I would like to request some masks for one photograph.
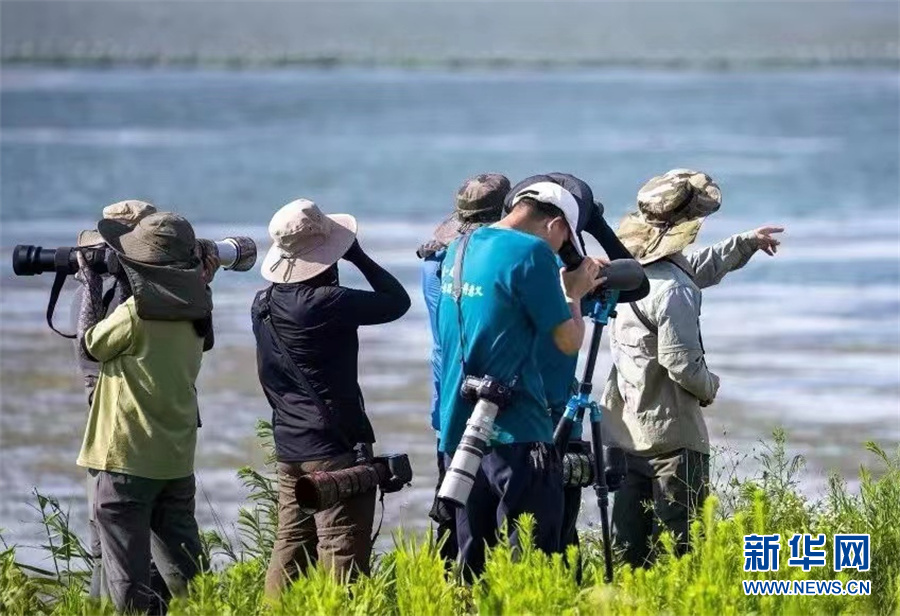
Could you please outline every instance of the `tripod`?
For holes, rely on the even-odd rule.
[[[612,581],[612,558],[610,528],[608,510],[609,498],[609,488],[606,477],[601,425],[602,411],[598,404],[590,399],[592,388],[592,381],[603,328],[607,324],[609,319],[616,316],[615,309],[620,291],[612,289],[602,289],[599,293],[589,299],[592,303],[587,315],[592,320],[592,335],[587,359],[577,393],[570,399],[554,433],[554,445],[561,457],[565,454],[575,422],[581,425],[586,409],[589,413],[593,456],[593,484],[600,512],[605,566],[604,580],[608,583]]]

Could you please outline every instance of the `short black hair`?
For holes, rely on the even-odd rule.
[[[530,197],[523,197],[514,205],[511,211],[521,207],[527,209],[530,217],[542,220],[551,219],[559,217],[565,218],[564,212],[558,207],[549,203],[538,201]]]

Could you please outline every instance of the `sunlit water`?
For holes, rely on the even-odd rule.
[[[350,211],[360,219],[362,245],[401,278],[415,301],[402,321],[361,331],[361,381],[382,451],[410,451],[416,475],[412,488],[387,498],[386,527],[423,528],[434,484],[433,437],[428,424],[429,336],[414,251],[451,207],[455,189],[469,174],[501,170],[514,180],[541,171],[566,170],[588,179],[614,222],[627,210],[644,179],[674,166],[696,167],[710,173],[723,187],[724,207],[703,226],[701,245],[768,222],[785,224],[784,248],[774,260],[761,255],[704,295],[703,328],[709,364],[722,378],[720,397],[707,413],[716,444],[746,454],[777,425],[787,428],[792,452],[806,454],[811,464],[805,489],[818,491],[829,469],[851,475],[867,458],[860,444],[871,438],[889,446],[900,441],[900,226],[898,222],[898,87],[896,73],[875,71],[790,73],[510,72],[297,71],[244,73],[200,71],[62,71],[13,69],[2,73],[2,154],[0,343],[2,378],[0,524],[10,542],[34,544],[39,536],[29,494],[33,486],[66,502],[77,529],[84,527],[83,471],[75,466],[86,412],[70,343],[52,334],[42,320],[52,279],[13,277],[8,256],[17,242],[53,246],[73,244],[77,231],[92,225],[105,203],[136,197],[188,215],[204,238],[232,233],[252,235],[265,249],[267,220],[279,206],[301,195],[315,199],[327,212]],[[263,281],[257,272],[221,272],[214,283],[218,347],[205,358],[199,388],[204,422],[198,449],[198,515],[203,525],[231,527],[244,496],[235,477],[236,467],[263,463],[252,429],[271,414],[257,381],[248,303]],[[594,381],[602,382],[610,364],[605,343]],[[68,328],[68,300],[62,300],[58,322]],[[583,522],[596,519],[590,506]]]

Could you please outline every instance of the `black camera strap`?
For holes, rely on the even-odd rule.
[[[54,262],[55,276],[51,290],[46,314],[46,318],[48,325],[52,331],[65,338],[75,340],[76,334],[67,334],[60,331],[53,325],[53,317],[56,305],[61,291],[66,279],[69,274],[69,255],[66,251],[57,250],[55,253]]]
[[[283,362],[293,377],[301,386],[307,395],[313,402],[322,417],[327,429],[333,433],[340,445],[349,451],[353,451],[353,447],[346,438],[334,425],[332,421],[334,415],[308,381],[302,370],[291,356],[286,346],[277,331],[271,317],[271,295],[274,284],[266,289],[262,315],[262,321],[268,330],[279,351],[284,358]]]

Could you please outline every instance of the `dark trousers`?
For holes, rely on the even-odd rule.
[[[454,561],[458,555],[458,540],[456,526],[456,517],[454,508],[438,498],[439,489],[445,478],[447,465],[443,454],[438,450],[437,457],[438,479],[433,504],[428,516],[437,523],[436,534],[437,539],[442,542],[440,546],[440,556],[447,561]]]
[[[548,553],[559,552],[563,508],[562,473],[560,461],[552,445],[541,443],[516,443],[497,446],[487,450],[475,479],[471,494],[465,507],[457,508],[456,515],[459,557],[465,575],[469,581],[483,572],[485,561],[485,547],[496,545],[500,528],[506,521],[512,546],[518,546],[518,531],[514,523],[521,514],[530,513],[535,517],[534,546]],[[448,455],[445,462],[451,463]]]
[[[689,547],[689,526],[693,517],[702,506],[708,492],[709,470],[709,456],[692,450],[682,449],[671,453],[650,457],[642,457],[626,454],[628,469],[625,483],[615,494],[613,510],[613,526],[616,543],[623,547],[625,561],[636,567],[652,565],[656,557],[656,543],[661,533],[667,530],[672,532],[676,539],[676,552],[683,555]]]
[[[130,611],[144,613],[159,609],[164,611],[167,596],[185,594],[188,582],[204,567],[198,528],[195,517],[195,480],[193,475],[173,480],[158,480],[104,471],[93,471],[95,482],[93,510],[95,530],[99,538],[102,566],[102,578],[105,582],[105,590],[119,612]],[[160,597],[163,590],[151,584],[151,555],[166,586],[165,595]]]
[[[301,512],[295,494],[297,478],[315,471],[332,471],[354,466],[355,454],[348,453],[330,459],[295,463],[278,462],[279,501],[278,506],[278,529],[266,577],[265,588],[267,596],[276,597],[287,585],[319,560],[341,580],[358,573],[368,574],[372,547],[371,536],[374,519],[376,491],[372,490],[343,501],[312,516]]]
[[[87,481],[87,497],[89,541],[89,549],[92,559],[89,597],[95,600],[108,596],[108,583],[103,572],[102,559],[102,548],[99,529],[94,514],[94,502],[96,487],[96,475],[99,471],[89,470]],[[149,614],[165,614],[171,595],[153,559],[151,557],[150,572],[151,602],[149,609]]]

